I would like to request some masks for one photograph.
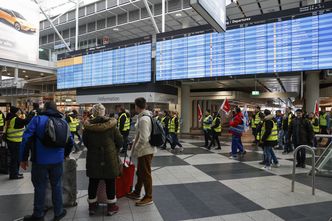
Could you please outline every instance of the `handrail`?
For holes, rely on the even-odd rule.
[[[315,152],[310,146],[306,145],[299,145],[295,150],[293,155],[294,155],[293,167],[292,182],[292,190],[290,191],[294,192],[295,180],[295,176],[296,162],[296,158],[297,152],[301,149],[305,148],[305,149],[310,151],[312,155],[312,195],[315,195]]]
[[[315,134],[315,137],[318,138],[332,138],[332,135],[330,134]]]

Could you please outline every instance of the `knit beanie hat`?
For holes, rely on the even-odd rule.
[[[15,107],[16,106],[11,106],[10,109],[10,113],[15,114],[19,111],[19,108]]]
[[[94,117],[101,116],[105,116],[105,107],[101,104],[100,103],[98,104],[93,105],[92,109],[92,113]]]

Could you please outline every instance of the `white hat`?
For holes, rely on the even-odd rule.
[[[101,104],[100,103],[98,104],[93,105],[92,109],[92,113],[94,117],[101,116],[105,116],[105,107]]]

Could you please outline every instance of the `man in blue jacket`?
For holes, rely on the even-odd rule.
[[[54,148],[44,146],[41,140],[44,136],[45,130],[49,117],[59,118],[63,118],[63,115],[59,112],[57,110],[56,104],[52,101],[45,103],[44,110],[40,115],[33,118],[32,119],[23,135],[23,140],[20,147],[20,154],[21,166],[25,171],[28,166],[29,151],[31,150],[31,159],[32,163],[31,178],[35,190],[34,199],[34,207],[33,214],[24,217],[24,221],[44,221],[44,206],[47,183],[50,181],[52,189],[52,198],[54,209],[54,221],[61,220],[66,214],[66,210],[63,209],[62,190],[61,180],[63,173],[63,162],[65,157],[68,157],[73,146],[73,139],[70,137],[65,147]]]

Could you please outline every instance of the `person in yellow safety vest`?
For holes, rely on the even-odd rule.
[[[317,116],[312,112],[309,115],[309,120],[313,128],[313,130],[314,134],[319,134],[320,132],[319,120]],[[317,147],[317,139],[314,135],[313,141],[313,146],[316,147]]]
[[[5,124],[5,117],[4,113],[0,110],[0,133],[3,133]]]
[[[78,129],[80,124],[80,120],[78,118],[78,113],[76,110],[72,110],[74,111],[70,112],[66,118],[67,123],[68,122],[70,130],[71,133],[74,141],[74,153],[75,153],[79,152],[82,147],[82,139],[79,133],[78,134]],[[79,142],[78,145],[75,141],[75,134],[78,138]]]
[[[255,139],[254,142],[255,143],[257,144],[258,140],[256,139],[257,135],[257,126],[261,121],[260,117],[259,116],[261,112],[262,114],[260,106],[256,106],[255,110],[252,116],[251,123],[252,133]]]
[[[289,138],[291,138],[288,135],[289,127],[292,121],[295,117],[293,113],[292,114],[292,109],[291,107],[287,107],[285,112],[283,120],[282,127],[284,131],[284,141],[285,139],[284,152],[283,150],[282,154],[287,154],[292,152],[293,151],[293,147],[292,142]]]
[[[262,128],[265,116],[264,113],[261,112],[259,115],[259,116],[261,120],[259,124],[257,125],[256,130],[257,134],[256,136],[257,142],[258,140],[257,146],[260,146],[264,152],[264,148],[261,141],[262,139]],[[263,154],[263,160],[258,164],[265,165],[265,158]]]
[[[319,122],[320,130],[320,134],[328,134],[328,130],[326,129],[328,129],[329,119],[330,116],[327,114],[326,109],[325,107],[321,107],[321,110],[319,114]],[[320,143],[322,142],[322,138],[320,138],[318,142]]]
[[[264,150],[264,156],[265,166],[261,169],[267,170],[271,170],[271,165],[273,161],[274,166],[278,167],[280,166],[275,154],[272,148],[278,144],[278,129],[277,122],[274,116],[271,112],[270,110],[264,110],[264,114],[265,116],[263,124],[261,130],[261,142],[263,146]]]
[[[7,116],[6,121],[6,130],[5,128],[7,146],[10,153],[9,174],[9,179],[22,179],[24,175],[19,173],[19,167],[20,163],[19,156],[20,145],[22,141],[23,134],[25,129],[25,124],[26,126],[28,122],[24,119],[19,118],[19,115],[20,109],[14,106],[10,106],[10,112]]]
[[[222,129],[221,120],[220,116],[218,112],[215,112],[213,115],[213,119],[211,129],[211,133],[212,137],[211,142],[208,148],[210,150],[213,143],[214,142],[216,142],[218,146],[214,149],[219,150],[221,149],[220,140],[219,142],[219,137],[221,134]]]
[[[209,148],[208,147],[209,140],[211,140],[211,129],[213,118],[211,115],[211,113],[209,109],[208,108],[205,112],[205,117],[203,119],[203,129],[205,141],[205,145],[204,146],[205,148]]]
[[[175,111],[173,111],[172,114],[172,116],[168,125],[169,127],[168,126],[169,133],[171,137],[171,149],[173,150],[178,146],[180,148],[180,152],[184,151],[183,150],[182,144],[179,142],[177,134],[180,132],[180,124],[178,116],[178,113]]]
[[[122,106],[121,106],[117,125],[120,132],[123,137],[123,146],[121,152],[122,154],[127,153],[128,145],[129,141],[128,136],[129,138],[129,134],[131,123],[131,121],[130,114],[126,112],[125,108]]]
[[[162,149],[166,149],[167,142],[170,142],[168,143],[172,144],[170,139],[169,138],[169,128],[170,120],[169,111],[165,110],[164,112],[163,110],[163,114],[160,121],[162,126],[163,126],[164,131],[166,136],[165,142],[161,147]]]

